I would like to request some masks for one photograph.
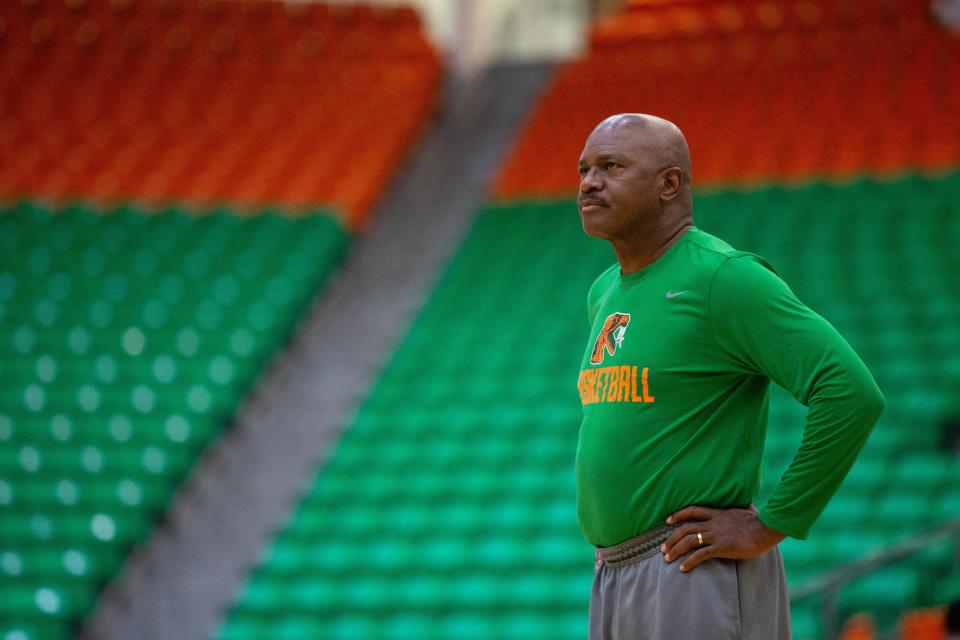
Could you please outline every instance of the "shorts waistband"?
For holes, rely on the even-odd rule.
[[[612,567],[622,566],[636,562],[657,553],[674,529],[682,523],[677,523],[669,525],[665,524],[661,526],[647,531],[635,537],[610,547],[597,547],[595,552],[597,565],[601,564]]]

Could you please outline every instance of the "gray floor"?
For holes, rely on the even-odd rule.
[[[474,81],[453,80],[446,87],[438,117],[372,217],[372,224],[355,242],[349,256],[299,327],[295,339],[274,363],[244,405],[234,425],[211,447],[178,493],[167,518],[155,529],[149,541],[131,554],[117,579],[104,591],[96,609],[76,636],[83,639],[201,640],[212,636],[269,540],[275,537],[397,344],[484,201],[489,185],[550,73],[548,66],[497,67]]]

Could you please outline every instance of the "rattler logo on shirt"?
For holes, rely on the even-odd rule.
[[[604,357],[606,351],[612,357],[621,345],[628,325],[630,321],[630,314],[626,313],[615,312],[609,315],[605,320],[597,339],[590,358],[590,363],[594,365],[603,363]]]
[[[626,365],[588,368],[580,372],[578,387],[583,405],[601,402],[652,403],[656,401],[649,390],[649,371],[647,367],[640,368]],[[591,353],[590,365],[602,364],[606,354],[613,357],[621,346],[630,320],[630,313],[615,312],[606,317]]]

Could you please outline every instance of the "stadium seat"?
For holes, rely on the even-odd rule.
[[[899,636],[902,640],[943,640],[947,637],[944,622],[946,612],[943,606],[916,609],[904,612],[901,616],[898,624]]]

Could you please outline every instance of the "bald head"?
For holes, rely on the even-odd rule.
[[[692,199],[690,154],[683,134],[676,125],[662,118],[643,114],[619,114],[607,118],[598,124],[587,139],[579,160],[580,184],[578,203],[585,231],[591,235],[622,244],[641,245],[672,237],[681,229],[692,225]]]
[[[597,125],[591,134],[613,135],[641,148],[642,152],[662,168],[674,166],[680,169],[683,175],[683,183],[689,188],[692,177],[690,153],[685,137],[678,126],[666,119],[651,115],[636,113],[626,113],[610,116]]]

